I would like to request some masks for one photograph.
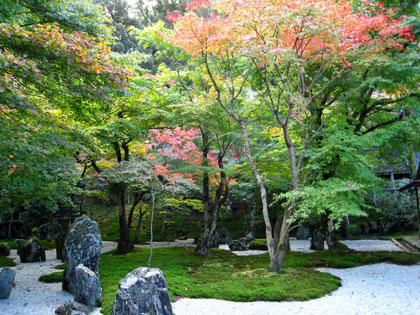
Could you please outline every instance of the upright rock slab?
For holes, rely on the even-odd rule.
[[[18,250],[19,255],[22,263],[31,262],[37,262],[44,261],[46,260],[45,251],[40,242],[36,239],[30,239],[19,249]]]
[[[101,306],[101,290],[100,283],[98,275],[84,265],[80,264],[75,269],[73,282],[76,284],[73,293],[75,297],[75,301],[86,304],[86,305],[98,307]]]
[[[3,268],[0,273],[0,299],[8,299],[10,296],[13,286],[13,284],[16,273],[15,271],[10,269],[11,268]]]
[[[64,247],[66,266],[64,277],[63,286],[71,293],[76,292],[78,284],[75,281],[75,270],[77,266],[81,264],[93,271],[99,278],[98,269],[102,247],[102,241],[99,229],[97,223],[86,216],[82,216],[75,220],[75,221],[70,227],[65,240]]]
[[[127,275],[124,279],[119,282],[119,289],[117,292],[116,298],[112,306],[111,315],[172,315],[172,307],[166,283],[161,270],[153,268],[142,267],[134,270]]]

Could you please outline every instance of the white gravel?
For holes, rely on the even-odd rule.
[[[178,315],[192,314],[231,315],[237,314],[242,315],[250,314],[254,315],[279,314],[283,313],[288,314],[346,314],[401,314],[420,315],[420,265],[410,266],[401,266],[386,264],[377,264],[347,269],[319,269],[322,271],[329,272],[343,279],[343,287],[329,296],[305,302],[253,302],[245,303],[206,299],[182,299],[174,304],[174,311]],[[46,262],[36,263],[21,263],[16,250],[12,250],[11,257],[19,264],[11,269],[16,270],[15,286],[9,299],[0,300],[0,315],[53,315],[56,308],[69,299],[73,299],[73,295],[61,290],[61,283],[43,283],[37,280],[41,275],[59,271],[53,267],[63,263],[55,258],[55,250],[46,250]],[[402,250],[390,241],[382,240],[359,240],[357,241],[342,241],[348,246],[356,250]],[[309,252],[309,241],[292,239],[291,244],[292,251]],[[183,242],[157,243],[153,246],[193,246],[190,239]],[[116,248],[116,242],[103,242],[103,252]],[[257,255],[265,253],[266,251],[233,252],[239,255]],[[97,308],[91,315],[101,314]],[[221,248],[228,249],[223,244]]]
[[[61,283],[44,283],[37,280],[41,275],[61,271],[53,268],[63,262],[55,258],[55,250],[46,250],[46,262],[37,263],[20,263],[20,259],[15,250],[12,250],[11,258],[15,258],[15,262],[19,265],[10,268],[16,270],[15,285],[9,299],[0,300],[0,315],[45,315],[54,314],[54,310],[61,304],[70,299],[74,296],[67,292],[62,291]]]
[[[358,315],[371,314],[396,315],[400,314],[413,315],[420,314],[420,301],[419,297],[420,287],[420,265],[408,266],[401,266],[382,263],[378,264],[345,269],[339,269],[323,268],[318,270],[336,275],[342,279],[342,286],[330,295],[318,299],[302,302],[234,302],[210,299],[181,299],[173,304],[174,312],[178,315],[193,315],[200,314],[223,315],[267,315],[290,314],[305,314]]]

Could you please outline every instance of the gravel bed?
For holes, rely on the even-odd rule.
[[[46,250],[46,262],[24,263],[20,263],[20,259],[16,250],[12,250],[10,258],[15,258],[15,262],[19,265],[10,268],[16,270],[15,285],[9,299],[0,300],[0,314],[5,315],[47,315],[54,314],[54,309],[69,299],[73,299],[73,295],[67,292],[62,291],[62,283],[45,283],[38,281],[40,276],[46,274],[61,271],[53,268],[63,262],[55,258],[56,253],[55,250]]]
[[[385,315],[420,315],[420,301],[419,297],[420,287],[420,265],[403,266],[381,263],[372,265],[343,269],[321,268],[317,270],[331,273],[342,279],[342,287],[328,295],[318,299],[302,302],[234,302],[210,299],[181,299],[173,304],[174,312],[178,315],[210,314],[215,315],[267,315],[290,314],[316,314],[362,315],[366,314]]]

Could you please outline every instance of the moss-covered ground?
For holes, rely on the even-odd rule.
[[[420,262],[420,255],[392,252],[382,252],[346,253],[325,251],[312,253],[287,253],[284,265],[284,272],[277,274],[266,272],[269,261],[268,255],[252,256],[237,256],[227,251],[212,249],[208,257],[195,256],[193,248],[157,248],[153,250],[152,267],[159,267],[164,273],[172,300],[176,300],[181,297],[222,299],[234,301],[275,301],[306,300],[320,297],[338,288],[341,284],[340,280],[331,274],[318,272],[313,268],[320,267],[345,268],[382,262],[389,262],[399,264],[414,264]],[[119,281],[132,270],[141,266],[146,266],[149,253],[148,249],[137,249],[128,254],[121,256],[116,256],[112,252],[101,255],[100,274],[102,288],[103,312],[108,314],[115,297]]]

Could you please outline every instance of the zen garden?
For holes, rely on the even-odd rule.
[[[0,315],[265,315],[290,314],[365,315],[420,314],[420,4],[413,0],[0,0]]]

